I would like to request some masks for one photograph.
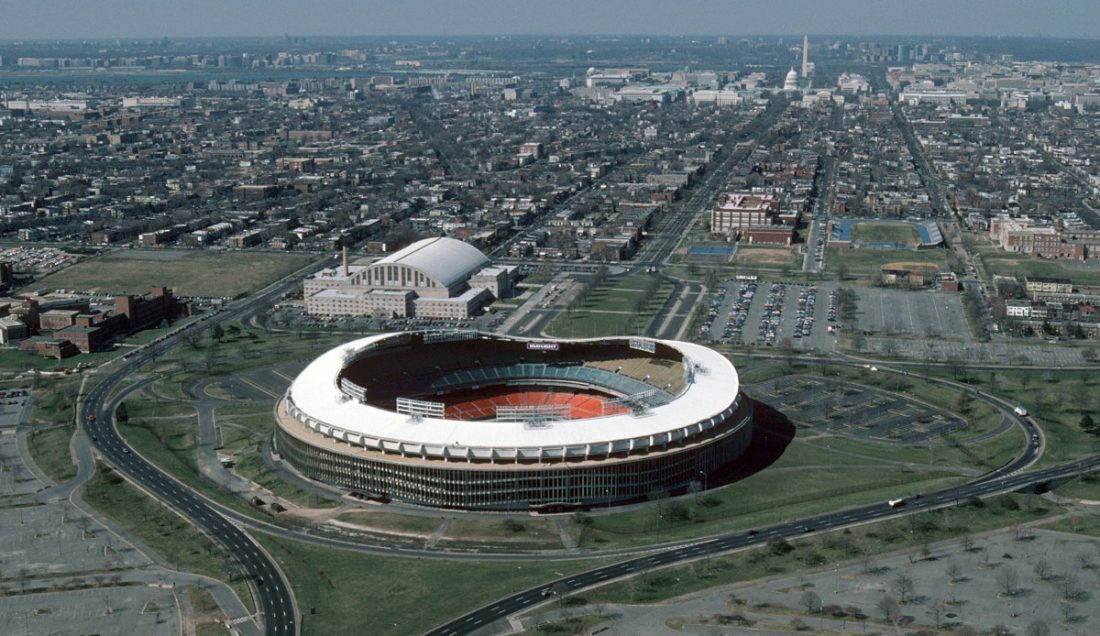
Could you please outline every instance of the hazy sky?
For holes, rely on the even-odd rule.
[[[1100,0],[532,0],[0,0],[0,39],[268,35],[396,35],[575,34],[820,34],[1039,35],[1077,37],[1100,37]]]

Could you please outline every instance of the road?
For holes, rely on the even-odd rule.
[[[517,555],[444,554],[435,551],[366,546],[349,541],[313,534],[306,529],[280,527],[216,505],[166,474],[130,449],[114,428],[113,419],[116,398],[109,398],[117,385],[141,367],[179,344],[186,330],[205,328],[258,310],[272,303],[288,286],[300,280],[301,272],[244,300],[233,303],[222,312],[183,327],[149,345],[101,367],[108,374],[86,394],[77,413],[84,432],[104,460],[166,505],[196,524],[231,551],[253,583],[267,634],[297,634],[299,619],[290,588],[270,556],[242,530],[242,526],[324,546],[351,549],[367,553],[475,560],[515,559]],[[662,546],[608,551],[584,556],[650,553],[619,563],[580,573],[516,594],[432,630],[430,634],[467,634],[505,616],[548,600],[545,591],[560,584],[571,592],[644,570],[762,543],[771,538],[795,536],[905,514],[909,511],[946,506],[967,498],[1005,492],[1091,470],[1100,464],[1100,456],[1036,472],[1020,473],[1042,454],[1043,435],[1031,420],[1010,415],[1025,431],[1029,441],[1024,451],[1015,460],[965,485],[923,494],[902,511],[879,503],[795,520],[762,528]],[[977,390],[972,394],[1010,412],[1013,404]],[[828,363],[861,367],[858,361],[832,360]],[[914,375],[906,371],[880,367],[878,372]],[[556,555],[521,555],[526,558],[559,559]]]
[[[247,298],[237,301],[218,314],[209,314],[202,319],[183,326],[139,350],[125,355],[100,367],[110,370],[81,400],[77,415],[82,430],[101,458],[116,470],[158,500],[199,527],[208,535],[228,549],[249,579],[257,599],[266,634],[291,635],[298,633],[298,612],[288,584],[271,557],[245,532],[206,500],[133,451],[118,434],[113,422],[117,399],[110,397],[119,383],[129,378],[141,367],[179,345],[184,334],[190,331],[206,328],[270,305],[288,288],[298,284],[304,272],[300,271]],[[306,269],[312,270],[328,263],[315,263]]]
[[[427,636],[456,636],[473,633],[499,619],[550,600],[557,592],[570,593],[656,568],[762,544],[772,539],[787,538],[910,514],[916,511],[952,506],[966,499],[1015,491],[1083,473],[1100,467],[1100,455],[1034,472],[1021,472],[1041,456],[1044,440],[1042,432],[1030,417],[1021,417],[1011,412],[1013,405],[998,397],[979,391],[973,391],[974,396],[1007,411],[1006,415],[1023,428],[1028,440],[1025,449],[1012,461],[966,484],[921,494],[908,500],[904,507],[894,508],[883,502],[813,516],[746,531],[740,531],[703,540],[683,543],[662,551],[564,577],[512,595],[455,619],[428,632]],[[876,366],[875,373],[914,375],[907,371]],[[854,367],[863,365],[856,361],[833,360],[832,364]],[[943,379],[946,384],[957,384]]]
[[[1074,475],[1100,466],[1100,456],[1091,459],[1031,473],[982,478],[965,486],[940,490],[909,500],[903,508],[892,508],[884,502],[737,533],[684,545],[675,549],[640,557],[565,577],[509,596],[427,632],[428,636],[457,636],[472,633],[501,618],[545,602],[554,597],[556,589],[572,593],[616,579],[642,573],[656,568],[762,544],[772,539],[786,538],[899,516],[917,511],[951,506],[964,499],[1014,491],[1041,483]]]
[[[820,273],[823,268],[824,247],[827,237],[827,226],[835,194],[835,180],[839,162],[830,156],[825,156],[823,160],[814,208],[813,218],[807,238],[804,244],[805,248],[802,271],[808,273]]]

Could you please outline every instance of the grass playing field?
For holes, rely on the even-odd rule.
[[[825,250],[825,263],[828,271],[837,272],[843,267],[853,274],[868,275],[878,270],[881,265],[896,262],[906,262],[918,259],[922,262],[932,263],[942,270],[946,268],[946,250],[939,249],[927,250],[916,253],[910,250],[830,248]]]
[[[852,228],[852,241],[860,241],[868,243],[895,243],[916,246],[919,242],[919,235],[916,228],[908,224],[867,222],[855,224]]]
[[[302,267],[317,257],[311,255],[246,252],[218,252],[171,250],[120,250],[103,256],[86,260],[36,281],[31,288],[65,289],[115,294],[124,293],[147,293],[151,286],[162,285],[172,288],[179,296],[232,297],[258,289]]]

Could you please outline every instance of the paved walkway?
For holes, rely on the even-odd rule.
[[[5,501],[5,507],[38,503],[54,503],[70,505],[123,542],[133,547],[147,562],[148,566],[126,570],[112,570],[109,575],[122,583],[152,585],[195,585],[208,591],[230,620],[250,616],[250,612],[227,584],[205,576],[173,569],[138,538],[89,506],[80,495],[81,489],[95,473],[95,458],[89,440],[80,429],[70,440],[70,452],[77,468],[77,474],[67,482],[58,484],[49,479],[33,461],[26,443],[26,429],[19,436],[19,456],[27,468],[45,487],[37,492]],[[69,575],[44,579],[32,579],[27,593],[58,592],[56,588],[82,579],[86,582],[89,574],[74,573]],[[241,634],[257,636],[263,632],[252,619],[235,626]],[[153,377],[130,387],[114,399],[115,404],[124,396],[153,382]],[[36,582],[50,585],[41,589],[33,586]]]

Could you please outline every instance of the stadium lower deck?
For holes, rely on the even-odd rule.
[[[445,416],[449,419],[469,421],[495,419],[501,407],[558,407],[570,419],[582,419],[627,413],[629,409],[624,405],[614,402],[612,397],[594,391],[568,390],[549,388],[538,390],[518,389],[514,387],[500,386],[452,393],[434,398],[446,404]]]

